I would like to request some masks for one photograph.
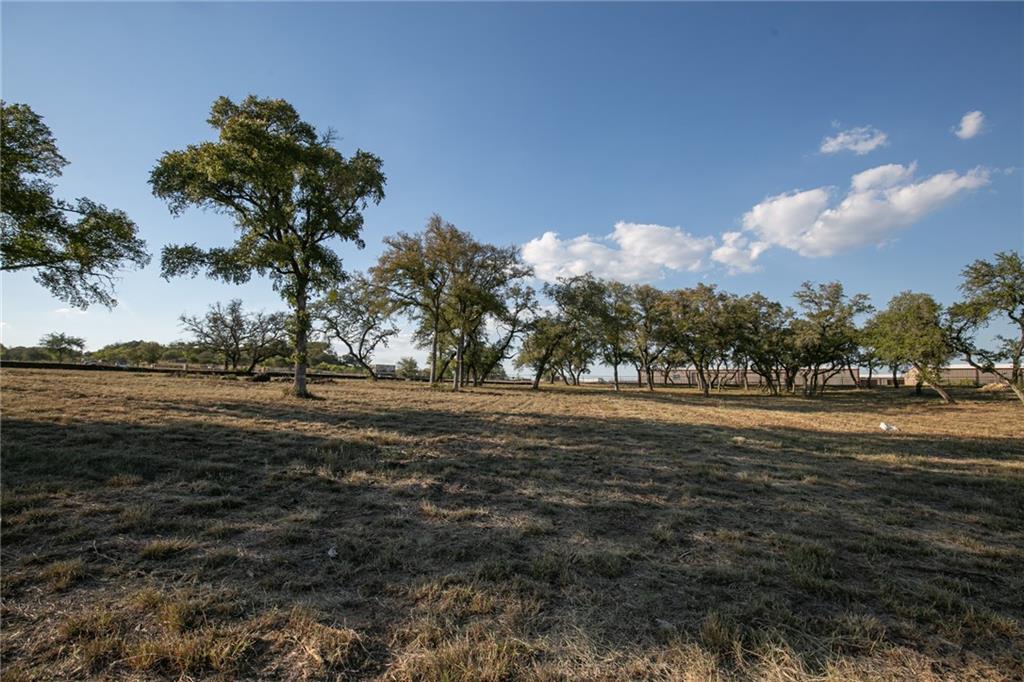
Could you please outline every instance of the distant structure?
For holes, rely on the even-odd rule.
[[[393,364],[375,364],[373,367],[374,373],[379,377],[397,377],[397,366]]]
[[[993,372],[982,372],[967,364],[954,364],[941,369],[939,373],[939,380],[943,385],[958,386],[973,386],[978,387],[993,383],[1001,383],[1002,379]],[[904,384],[909,385],[917,384],[917,372],[912,367],[904,376]],[[995,367],[1008,373],[1012,368],[1011,364],[1000,364]]]

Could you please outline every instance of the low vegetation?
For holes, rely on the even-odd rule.
[[[343,381],[312,384],[315,401],[284,397],[288,384],[116,373],[5,369],[2,456],[2,651],[4,680],[206,678],[435,680],[582,679],[1020,679],[1024,674],[1024,441],[1013,393],[952,389],[953,406],[914,396],[912,389],[833,392],[824,400],[727,390],[708,397],[687,389],[641,390],[576,387],[469,387],[455,394],[416,383]],[[879,431],[882,420],[901,430]]]

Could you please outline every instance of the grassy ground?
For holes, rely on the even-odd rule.
[[[963,391],[955,407],[889,390],[837,393],[813,400],[730,393],[705,399],[684,390],[614,394],[606,389],[481,388],[455,394],[402,383],[339,382],[313,385],[319,401],[284,398],[282,384],[111,373],[4,370],[2,378],[2,679],[214,677],[236,678],[433,680],[574,679],[1022,679],[1024,665],[1024,412],[1007,395]],[[894,435],[877,429],[882,419],[901,427]]]

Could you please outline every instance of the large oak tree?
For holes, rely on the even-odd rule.
[[[1024,403],[1024,368],[1021,363],[1024,356],[1024,264],[1018,252],[998,252],[991,261],[982,259],[974,261],[961,272],[962,281],[959,287],[965,299],[950,307],[946,327],[952,345],[976,370],[997,375]],[[981,330],[1004,315],[1012,333],[1008,336],[996,335],[996,347],[983,347],[975,339]],[[1009,372],[998,365],[1004,362],[1010,363]]]
[[[884,362],[895,363],[906,362],[913,368],[919,381],[935,391],[946,404],[955,402],[940,383],[940,370],[954,354],[942,325],[942,307],[928,294],[905,291],[893,297],[886,309],[876,314],[867,326],[870,342],[879,358]]]
[[[362,248],[363,209],[384,199],[385,178],[380,158],[361,149],[347,159],[334,146],[335,136],[330,130],[320,135],[312,125],[303,121],[290,103],[280,99],[262,99],[251,95],[238,104],[223,96],[214,102],[208,122],[218,133],[218,139],[191,145],[184,149],[165,153],[150,175],[154,195],[167,201],[175,216],[192,206],[224,213],[232,217],[239,236],[230,246],[204,249],[194,244],[165,246],[162,256],[163,277],[204,274],[237,284],[249,280],[253,274],[267,275],[294,313],[291,325],[295,369],[293,391],[299,397],[307,396],[306,373],[311,322],[309,308],[312,297],[337,285],[343,278],[342,262],[332,243],[349,240]]]

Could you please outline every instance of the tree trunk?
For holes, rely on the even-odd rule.
[[[942,386],[938,384],[934,384],[927,382],[930,388],[931,388],[939,394],[945,404],[955,404],[955,401]]]
[[[1024,403],[1024,391],[1020,390],[1023,388],[1018,383],[1013,381],[1013,374],[1008,378],[996,369],[996,375],[999,376],[1002,381],[1007,384],[1021,402]],[[970,365],[979,373],[983,370],[982,366],[976,363],[970,353],[966,353],[965,358]]]
[[[539,363],[533,383],[532,390],[538,390],[541,377],[543,376],[544,371],[557,344],[561,342],[561,337],[560,337],[552,344],[550,348],[546,350]],[[551,383],[555,382],[552,373]]]
[[[893,388],[898,388],[898,369],[896,365],[891,366],[892,374],[892,380]]]
[[[431,365],[429,385],[433,387],[440,378],[437,374],[438,348],[438,320],[435,313],[432,325]]]
[[[455,357],[453,353],[447,357],[444,362],[439,369],[437,377],[437,381],[439,382],[443,380],[443,376],[452,360]]]
[[[457,339],[456,358],[456,365],[453,374],[453,391],[459,392],[462,384],[463,364],[463,348],[464,342],[462,329],[460,328],[459,334]]]
[[[1022,390],[1019,384],[1013,381],[1009,382],[1009,387],[1020,401],[1024,404],[1024,390]]]
[[[295,357],[293,393],[296,397],[306,398],[310,395],[307,389],[306,375],[308,360],[308,353],[307,342],[310,324],[310,318],[307,309],[307,297],[306,286],[304,282],[299,282],[296,286],[295,331]]]
[[[914,367],[918,374],[918,379],[915,393],[919,395],[921,392],[921,386],[926,385],[937,393],[938,393],[944,403],[949,404],[955,404],[955,402],[942,386],[936,383],[933,383],[924,378],[925,374],[919,366],[915,365]]]
[[[618,368],[618,364],[616,361],[613,365],[613,379],[614,389],[616,392],[620,392],[619,379]]]
[[[702,395],[706,397],[710,396],[710,387],[709,382],[702,367],[698,366],[697,371],[698,382]]]

